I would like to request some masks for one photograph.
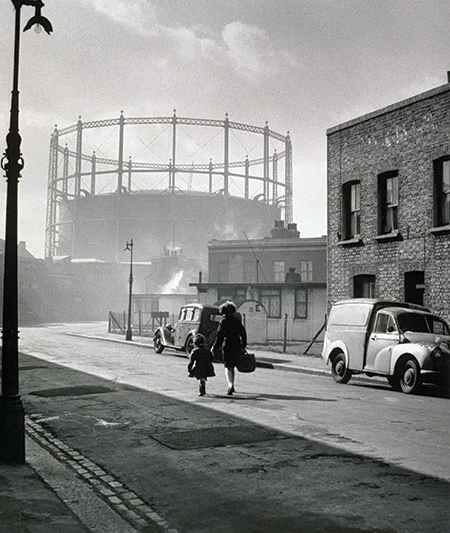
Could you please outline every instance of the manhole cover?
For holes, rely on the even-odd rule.
[[[242,444],[284,438],[278,431],[267,429],[263,427],[245,425],[243,426],[221,427],[214,427],[197,429],[189,431],[175,431],[172,429],[167,431],[154,433],[151,436],[160,443],[170,448],[179,450],[194,449]]]
[[[115,392],[110,388],[99,386],[83,385],[81,386],[75,386],[69,387],[55,388],[35,391],[29,392],[31,394],[43,397],[70,396],[78,396],[90,394],[99,394],[104,393]]]

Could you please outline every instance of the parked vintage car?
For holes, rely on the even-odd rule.
[[[422,382],[438,382],[448,387],[449,383],[450,351],[450,330],[447,323],[424,307],[413,304],[398,302],[356,298],[338,302],[332,306],[327,323],[322,356],[326,363],[331,365],[332,376],[337,383],[347,383],[353,374],[363,373],[372,376],[385,376],[392,388],[408,394],[416,391]]]
[[[170,348],[185,352],[188,356],[193,348],[193,341],[195,334],[200,333],[206,338],[208,346],[212,345],[215,339],[218,325],[221,318],[218,307],[193,303],[181,307],[180,310],[177,323],[173,326],[169,324],[163,327],[159,327],[154,334],[154,349],[156,353],[162,353],[165,348]]]

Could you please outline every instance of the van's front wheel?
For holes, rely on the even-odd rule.
[[[344,354],[341,352],[337,354],[332,358],[331,370],[332,376],[335,382],[345,384],[349,381],[352,375],[351,369],[350,371],[347,366],[346,361]]]
[[[399,376],[400,380],[399,382],[401,391],[406,394],[411,394],[416,392],[421,384],[420,371],[419,367],[417,363],[413,358],[409,358],[404,363]]]

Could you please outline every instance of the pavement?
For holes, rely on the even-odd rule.
[[[142,497],[134,487],[140,487],[135,478],[136,473],[130,474],[125,465],[121,476],[116,477],[102,467],[102,459],[94,442],[88,453],[84,454],[70,440],[70,428],[59,428],[60,433],[69,436],[64,440],[48,427],[52,420],[58,418],[57,411],[44,417],[31,411],[26,416],[26,465],[0,465],[0,533],[108,533],[161,532],[176,533],[187,529],[176,529],[157,513],[151,499]],[[288,347],[287,353],[283,353],[281,347],[263,348],[250,346],[248,350],[255,353],[258,366],[275,370],[306,373],[320,375],[329,374],[329,370],[320,357],[321,343],[312,346],[308,355],[302,355],[307,343],[302,346]],[[224,526],[210,531],[293,531],[327,531],[331,532],[388,531],[388,529],[344,527],[336,523],[313,521],[311,517],[305,517],[304,527],[297,529],[281,523],[272,527],[248,525],[243,529]],[[102,324],[96,323],[90,327],[74,328],[66,334],[89,337],[134,345],[142,349],[152,349],[152,339],[134,337],[133,341],[127,341],[114,334],[106,333]],[[184,483],[188,495],[192,481],[186,479],[172,478],[170,468],[164,473],[152,471],[155,485],[163,491],[166,484]],[[21,354],[21,368],[41,369],[33,358]],[[62,375],[61,386],[76,381],[78,373],[66,369]],[[106,386],[92,376],[92,384],[82,386],[93,388],[89,392],[101,393]],[[163,431],[158,437],[176,449],[170,434]],[[158,457],[158,461],[168,464],[169,456]],[[43,406],[49,407],[48,398],[39,398]],[[199,527],[191,531],[209,531],[206,524],[203,529]],[[80,407],[73,404],[71,408],[75,410]],[[268,428],[257,430],[271,432]]]

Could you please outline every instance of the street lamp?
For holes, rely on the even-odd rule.
[[[21,139],[19,132],[19,98],[18,83],[21,22],[20,23],[21,7],[25,5],[35,7],[35,16],[31,18],[25,27],[24,32],[33,26],[43,28],[49,35],[53,30],[50,21],[41,15],[41,9],[44,5],[41,0],[12,0],[15,10],[14,60],[13,69],[13,86],[11,103],[9,132],[6,137],[6,149],[1,160],[1,167],[4,171],[7,182],[4,266],[3,320],[2,347],[2,392],[0,398],[0,462],[24,464],[25,460],[25,438],[24,409],[19,393],[18,364],[18,253],[17,249],[18,239],[18,183],[24,163],[20,149]]]
[[[125,250],[130,250],[130,263],[129,286],[129,291],[128,312],[128,319],[125,339],[128,341],[132,341],[131,315],[132,305],[132,295],[133,273],[133,239],[131,239],[129,243],[127,241]]]

